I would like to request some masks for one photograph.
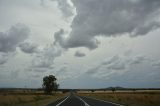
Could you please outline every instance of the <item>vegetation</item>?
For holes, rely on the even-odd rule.
[[[40,89],[30,89],[16,88],[0,89],[0,106],[45,106],[51,102],[53,102],[67,95],[65,94],[61,94],[63,93],[59,91],[59,92],[53,94],[55,95],[46,95],[43,93],[50,94],[53,92],[51,91],[55,91],[57,90],[59,85],[56,83],[56,79],[57,80],[55,76],[51,75],[48,76],[45,76],[43,79],[43,89],[39,88]]]
[[[57,90],[59,86],[56,82],[56,80],[57,80],[55,76],[51,75],[47,76],[46,75],[43,79],[43,85],[42,85],[46,94],[50,94],[53,92],[51,91],[56,91]]]
[[[148,91],[138,92],[137,90],[137,93],[134,89],[134,92],[131,91],[129,92],[126,91],[122,92],[123,91],[119,92],[117,91],[113,93],[114,92],[107,92],[109,93],[104,92],[98,93],[94,92],[96,93],[81,93],[78,95],[85,96],[96,98],[102,100],[109,101],[121,104],[124,104],[126,106],[158,106],[160,103],[160,92],[158,91],[154,92],[152,91]]]
[[[113,93],[116,91],[116,88],[113,88],[111,89]]]
[[[41,95],[37,94],[32,95],[28,94],[30,95],[24,94],[0,94],[0,106],[45,106],[50,103],[55,101],[67,95],[61,93],[57,93],[57,94],[53,96],[54,95],[45,95],[39,94]]]

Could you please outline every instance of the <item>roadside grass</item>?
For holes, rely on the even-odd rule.
[[[50,103],[55,101],[66,96],[66,94],[62,94],[59,93],[52,95],[38,95],[34,94],[28,95],[22,95],[16,94],[17,95],[13,94],[15,95],[11,94],[6,94],[0,95],[0,106],[45,106]]]
[[[113,93],[109,92],[111,93],[80,93],[77,95],[90,97],[98,99],[112,102],[122,104],[125,106],[159,106],[160,102],[160,92],[117,92]]]

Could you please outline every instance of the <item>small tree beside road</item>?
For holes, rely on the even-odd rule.
[[[56,80],[57,80],[55,76],[53,75],[48,75],[50,76],[45,76],[43,79],[43,85],[42,86],[46,94],[50,94],[53,92],[51,91],[56,91],[58,89],[59,85],[60,84],[57,84]]]

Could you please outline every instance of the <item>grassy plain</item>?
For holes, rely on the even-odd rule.
[[[45,106],[50,103],[59,99],[66,96],[66,94],[58,93],[57,93],[53,95],[46,95],[43,93],[20,93],[19,91],[17,92],[12,93],[10,92],[0,93],[0,106]]]
[[[129,91],[119,91],[113,92],[109,91],[109,92],[104,91],[106,92],[100,91],[102,92],[98,91],[100,92],[85,93],[87,92],[84,93],[80,92],[79,95],[84,96],[90,97],[102,100],[113,102],[117,103],[122,104],[125,106],[159,106],[160,102],[160,91],[133,91],[135,92]]]

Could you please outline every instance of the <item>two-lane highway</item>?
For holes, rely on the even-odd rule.
[[[91,98],[86,97],[78,96],[72,93],[70,95],[57,101],[47,105],[48,106],[124,106],[119,104],[118,104],[105,101],[101,100],[99,100]]]

